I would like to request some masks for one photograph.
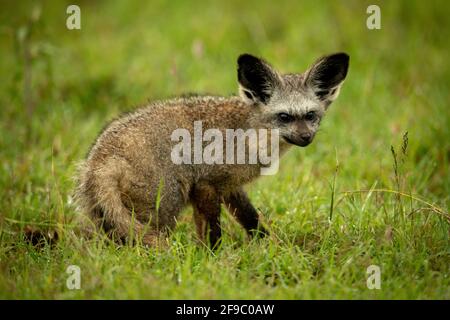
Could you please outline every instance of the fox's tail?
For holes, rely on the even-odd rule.
[[[82,167],[80,178],[76,192],[76,201],[81,210],[91,219],[95,226],[99,227],[105,231],[110,237],[119,242],[133,241],[140,238],[144,244],[153,246],[157,244],[159,238],[157,232],[153,232],[139,221],[133,217],[129,209],[123,204],[119,187],[119,180],[116,173],[119,172],[120,164],[115,168],[115,162],[110,162],[104,169],[95,171],[95,174]]]
[[[45,245],[46,244],[48,244],[52,246],[58,241],[59,237],[58,233],[55,231],[50,230],[46,231],[38,229],[35,228],[30,226],[26,226],[24,230],[24,234],[25,240],[26,241],[36,247],[41,247]]]

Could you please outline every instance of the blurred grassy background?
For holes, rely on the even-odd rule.
[[[449,298],[449,269],[450,256],[448,218],[450,182],[449,175],[450,142],[448,42],[450,6],[447,1],[317,1],[231,1],[211,3],[196,1],[78,1],[81,11],[81,30],[67,30],[66,25],[68,1],[35,1],[3,2],[0,6],[0,134],[0,298],[405,298]],[[283,72],[302,72],[319,56],[337,51],[347,51],[351,57],[350,71],[340,97],[331,108],[313,145],[305,149],[292,150],[281,165],[278,176],[262,178],[249,188],[251,198],[273,230],[273,236],[260,242],[248,242],[234,221],[225,216],[225,245],[217,257],[198,249],[188,209],[173,236],[174,241],[170,252],[161,253],[135,248],[120,250],[104,242],[90,243],[69,236],[74,209],[69,204],[75,163],[84,157],[90,144],[107,121],[147,101],[193,92],[228,95],[237,93],[236,58],[240,53],[247,52],[262,56]],[[26,224],[55,227],[68,234],[55,249],[35,250],[22,241],[20,230]],[[79,264],[84,271],[82,291],[70,291],[65,288],[65,268],[70,264]],[[372,263],[380,265],[383,273],[383,290],[370,291],[365,286],[365,268]],[[341,192],[371,188],[395,190],[420,197],[438,208],[434,210],[422,202],[377,192],[346,196]],[[368,30],[366,9],[372,3],[381,7],[381,30]],[[332,179],[336,179],[334,216],[329,220]],[[409,139],[406,155],[401,152],[402,137],[407,130]],[[397,151],[398,161],[397,176],[394,171],[391,144]]]

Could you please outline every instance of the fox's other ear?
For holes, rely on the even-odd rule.
[[[246,102],[251,103],[260,102],[266,104],[273,93],[274,89],[278,86],[281,81],[280,77],[274,69],[265,61],[249,54],[241,54],[237,60],[238,66],[238,71],[239,91],[241,96]]]
[[[313,65],[307,72],[305,80],[306,86],[310,87],[318,98],[320,100],[327,102],[328,104],[335,100],[339,94],[341,86],[347,74],[349,63],[349,56],[345,53],[338,53],[323,57],[316,61]]]

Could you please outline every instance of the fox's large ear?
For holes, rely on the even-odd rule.
[[[307,71],[305,79],[305,85],[313,90],[314,94],[321,100],[329,104],[337,98],[342,84],[347,74],[349,63],[349,56],[345,53],[337,53],[321,58],[315,62],[311,68]]]
[[[265,104],[268,102],[276,87],[281,83],[281,79],[277,72],[265,61],[249,54],[241,54],[237,60],[238,66],[238,71],[239,91],[242,98],[249,103],[255,103],[260,102]]]

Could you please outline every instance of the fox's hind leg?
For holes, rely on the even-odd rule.
[[[130,242],[134,243],[136,239],[141,239],[144,244],[151,246],[157,246],[162,245],[158,232],[137,219],[124,204],[122,199],[123,191],[120,185],[130,167],[128,163],[123,159],[117,158],[110,158],[104,165],[97,167],[86,166],[82,168],[76,194],[77,201],[79,205],[97,227],[104,230],[108,236],[119,242]]]

